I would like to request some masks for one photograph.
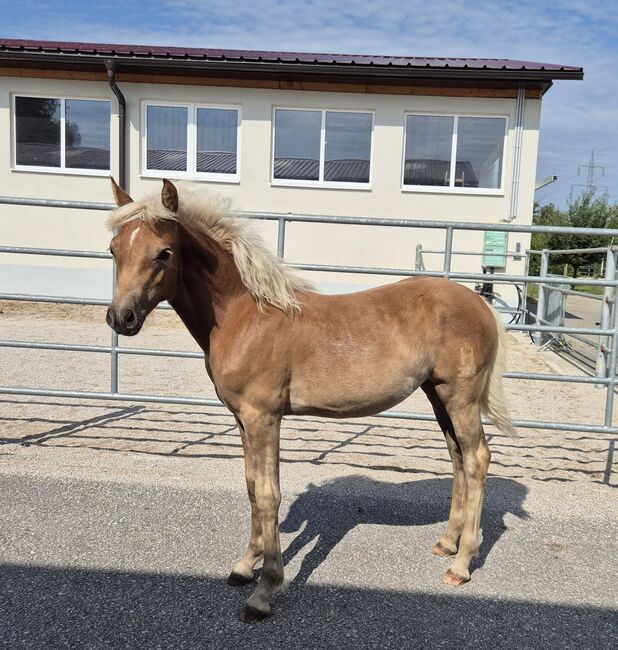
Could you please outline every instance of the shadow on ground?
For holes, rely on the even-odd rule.
[[[67,447],[135,454],[193,459],[238,459],[243,457],[242,445],[232,416],[224,412],[181,411],[141,405],[119,406],[2,399],[0,404],[15,408],[16,413],[0,417],[0,421],[25,431],[0,438],[0,445],[20,444],[24,446]],[[283,422],[281,461],[287,464],[339,465],[362,470],[394,471],[409,475],[452,476],[452,468],[441,433],[422,423],[371,420],[337,421],[289,417]],[[532,478],[536,480],[565,482],[583,480],[616,486],[614,469],[616,441],[605,434],[568,433],[558,439],[541,433],[521,436],[516,441],[495,433],[488,436],[493,456],[489,472],[509,478]],[[91,409],[96,415],[83,419],[73,416],[68,409],[78,406]],[[23,416],[23,408],[30,408],[30,416]]]
[[[349,476],[335,479],[320,485],[311,484],[292,504],[280,527],[282,533],[300,532],[283,553],[284,565],[288,563],[306,547],[315,542],[315,546],[304,556],[299,572],[292,581],[292,585],[303,585],[345,535],[359,525],[372,524],[387,526],[424,526],[447,521],[449,514],[452,480],[436,478],[399,483],[382,482],[362,476]],[[486,492],[487,496],[482,523],[483,537],[480,555],[471,565],[471,571],[482,566],[486,558],[505,530],[504,517],[508,512],[524,520],[528,516],[523,506],[528,490],[524,485],[512,480],[494,477],[488,479]]]
[[[290,590],[277,599],[275,615],[258,626],[246,626],[237,620],[239,608],[250,588],[235,590],[216,578],[2,565],[0,569],[1,645],[8,648],[161,648],[379,648],[432,648],[439,647],[478,648],[608,648],[614,631],[615,613],[610,610],[468,597],[461,591],[449,596],[329,586],[306,586],[301,590]]]

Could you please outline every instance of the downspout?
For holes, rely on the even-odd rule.
[[[109,86],[115,95],[118,101],[119,132],[118,149],[118,182],[121,188],[126,189],[126,100],[123,94],[116,84],[116,63],[111,60],[106,60],[105,64]],[[112,330],[111,341],[111,394],[118,394],[118,335],[115,330]],[[113,293],[115,290],[117,272],[116,263],[114,259],[113,264]]]
[[[111,60],[106,60],[105,65],[107,72],[107,77],[109,86],[115,95],[118,101],[119,111],[118,109],[119,127],[118,154],[118,183],[122,189],[127,189],[126,182],[126,99],[116,83],[116,62]]]
[[[520,83],[518,90],[515,114],[515,135],[511,196],[509,211],[506,221],[508,223],[512,222],[517,216],[519,187],[520,183],[521,161],[524,121],[526,93],[526,87],[525,83]]]

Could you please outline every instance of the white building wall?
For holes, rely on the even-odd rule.
[[[143,101],[191,102],[242,106],[240,182],[236,183],[208,182],[203,185],[231,197],[240,210],[320,214],[496,223],[508,217],[514,154],[515,99],[365,94],[202,86],[119,83],[127,101],[128,135],[128,191],[136,197],[159,188],[161,181],[141,174],[141,125]],[[401,189],[405,114],[410,111],[469,115],[507,115],[509,129],[505,159],[504,194],[498,195],[467,194],[432,191],[405,191]],[[274,107],[364,110],[374,111],[373,176],[371,190],[278,186],[271,184],[272,116]],[[18,94],[112,99],[112,173],[117,177],[118,116],[116,100],[105,82],[0,77],[0,195],[110,202],[111,196],[108,177],[85,176],[78,173],[25,172],[12,169],[11,96]],[[420,242],[426,250],[444,248],[444,232],[324,225],[288,224],[285,259],[301,262],[414,268],[415,246]],[[105,250],[109,242],[104,212],[0,205],[0,240],[4,245]],[[0,261],[0,291],[44,292],[59,295],[109,294],[110,282],[108,262],[4,255]],[[515,223],[530,224],[532,217],[541,101],[526,99],[517,218]],[[392,279],[381,277],[309,274],[314,281],[338,286],[379,284]],[[456,232],[454,250],[482,251],[482,233]],[[452,269],[480,272],[480,257],[454,256]],[[260,223],[259,228],[274,251],[276,243],[276,224]],[[509,249],[514,250],[517,242],[525,251],[530,237],[510,234]],[[442,264],[441,255],[426,254],[425,267],[438,270]],[[510,261],[506,270],[510,273],[523,272],[523,261]]]

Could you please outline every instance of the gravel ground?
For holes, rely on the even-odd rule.
[[[451,464],[441,435],[435,424],[370,418],[340,422],[307,418],[287,418],[284,424],[282,446],[284,461],[309,461],[315,463],[345,463],[391,469],[409,473],[449,474]],[[207,408],[140,405],[122,415],[110,422],[96,420],[75,430],[42,437],[37,444],[83,446],[93,448],[192,456],[241,453],[231,417],[217,416],[218,427],[201,436],[204,426],[213,422]],[[488,427],[493,455],[492,472],[498,476],[562,480],[589,480],[610,483],[618,481],[613,472],[615,442],[605,434],[588,434],[524,429],[515,441]],[[109,391],[109,359],[108,355],[0,348],[0,372],[2,385],[101,391]],[[104,308],[22,303],[0,303],[0,338],[109,345],[110,331],[104,323]],[[507,380],[505,388],[511,412],[515,418],[602,424],[606,392],[588,385],[516,380]],[[216,397],[200,360],[120,355],[120,392],[203,397]],[[5,427],[5,438],[39,435],[54,425],[71,427],[72,417],[90,413],[88,406],[53,406],[48,399],[22,400],[29,416],[24,421],[11,418],[12,406],[0,407],[0,415],[10,418]],[[147,320],[143,333],[132,339],[121,339],[121,345],[148,348],[198,350],[174,312],[157,311]],[[572,374],[578,371],[551,352],[540,353],[524,335],[509,337],[508,369],[517,371]],[[397,409],[431,413],[429,405],[420,390]]]

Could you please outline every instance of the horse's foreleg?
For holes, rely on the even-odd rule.
[[[255,564],[263,557],[263,548],[262,529],[255,498],[255,463],[252,455],[252,451],[247,442],[247,437],[241,421],[237,419],[239,429],[243,445],[244,454],[246,483],[251,509],[251,531],[250,540],[245,554],[235,565],[228,579],[228,585],[239,586],[252,582],[254,577],[253,571]]]
[[[480,522],[486,476],[491,455],[486,441],[481,423],[479,405],[470,404],[463,408],[453,410],[449,408],[449,414],[453,423],[462,456],[466,485],[466,493],[463,530],[460,541],[458,553],[453,563],[446,573],[443,578],[445,583],[458,586],[470,580],[469,566],[471,561],[478,553],[480,545]]]
[[[255,413],[248,415],[244,413],[241,417],[254,466],[255,505],[257,524],[261,529],[264,561],[260,580],[257,588],[247,602],[240,619],[246,622],[255,622],[261,620],[270,613],[270,597],[279,590],[283,582],[283,565],[280,546],[278,523],[278,513],[280,502],[279,471],[279,439],[280,417],[268,414]]]
[[[445,558],[457,554],[457,544],[464,526],[464,508],[466,496],[466,484],[461,451],[454,435],[453,425],[444,404],[438,395],[432,382],[427,382],[421,386],[432,406],[439,425],[444,435],[453,466],[453,479],[451,503],[447,531],[431,549],[435,554]]]

